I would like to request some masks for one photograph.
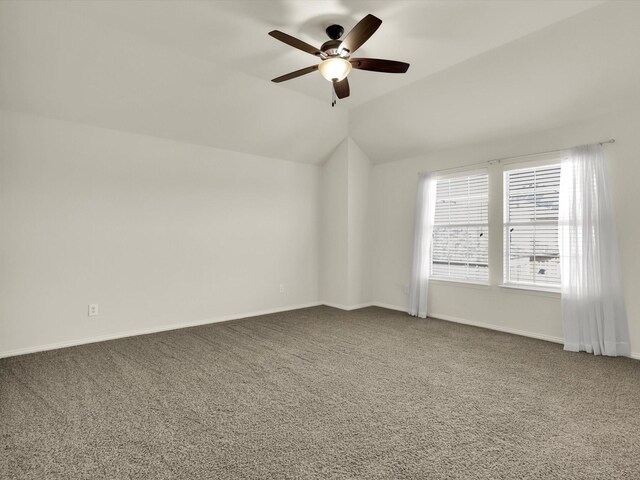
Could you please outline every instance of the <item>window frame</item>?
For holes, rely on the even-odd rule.
[[[509,186],[508,177],[511,172],[520,171],[533,170],[546,167],[556,166],[561,169],[562,160],[562,156],[558,154],[553,155],[547,155],[543,158],[524,162],[518,161],[503,164],[502,172],[503,182],[503,189],[502,193],[503,201],[503,238],[502,247],[503,269],[502,282],[501,287],[524,290],[528,290],[552,293],[559,293],[561,290],[561,277],[557,284],[544,284],[532,282],[522,282],[510,280],[510,251],[511,243],[508,238],[510,226],[556,226],[559,230],[559,220],[513,221],[509,221]]]
[[[477,227],[486,229],[487,243],[487,274],[486,279],[479,280],[479,279],[455,277],[438,275],[433,275],[433,250],[435,242],[435,233],[437,226],[434,219],[433,232],[433,238],[431,244],[431,261],[429,267],[429,281],[455,283],[470,285],[489,286],[491,277],[491,268],[489,258],[489,252],[490,248],[489,241],[489,234],[490,224],[489,220],[490,214],[490,173],[488,167],[485,168],[463,169],[436,175],[436,193],[435,197],[437,200],[437,183],[442,180],[448,180],[463,177],[467,178],[480,175],[486,176],[487,187],[486,192],[487,203],[486,212],[486,223],[480,223],[476,222],[459,224],[460,227]],[[437,203],[435,208],[437,209]]]

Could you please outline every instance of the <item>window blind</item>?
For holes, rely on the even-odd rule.
[[[505,172],[505,228],[504,269],[505,283],[512,283],[555,287],[560,285],[560,271],[558,237],[558,219],[560,172],[560,165],[556,164],[532,168],[521,169]]]
[[[489,274],[488,261],[488,174],[467,175],[438,179],[436,190],[436,202],[432,251],[431,277],[463,281],[487,282]]]

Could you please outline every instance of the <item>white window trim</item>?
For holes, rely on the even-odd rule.
[[[547,220],[532,222],[509,222],[505,220],[508,216],[508,190],[507,173],[528,170],[548,166],[560,166],[562,159],[561,155],[555,154],[553,155],[544,155],[545,158],[540,158],[536,160],[531,160],[526,162],[516,161],[512,163],[506,162],[503,166],[501,174],[503,178],[503,244],[502,248],[503,262],[503,283],[499,285],[501,288],[519,290],[524,291],[545,293],[554,296],[561,293],[561,283],[544,285],[527,282],[520,282],[510,281],[508,274],[510,253],[510,245],[507,237],[510,226],[537,225],[558,225],[558,221],[551,221]]]
[[[462,177],[467,177],[479,175],[487,175],[487,201],[490,202],[490,173],[488,167],[484,167],[472,169],[463,169],[466,167],[461,167],[441,174],[436,172],[436,181],[441,180],[447,180]],[[473,286],[486,287],[490,286],[491,272],[491,266],[489,260],[487,263],[487,281],[470,279],[445,277],[433,275],[430,273],[429,280],[436,282],[443,282],[453,284],[461,284],[467,286]],[[459,226],[472,227],[486,227],[488,236],[490,228],[489,215],[490,217],[490,205],[488,202],[487,213],[487,223],[476,223],[462,224]],[[429,270],[433,269],[433,258],[431,258],[431,263]]]
[[[460,167],[459,171],[457,168],[451,171],[441,172],[443,173],[436,172],[436,180],[453,179],[453,178],[474,176],[477,175],[488,175],[489,171],[488,167],[469,169],[462,169],[465,167]]]
[[[502,165],[502,173],[520,170],[524,170],[560,164],[564,155],[557,153],[551,154],[539,154],[536,159],[530,159],[525,161],[516,158],[512,160],[503,160],[499,163]]]
[[[557,299],[561,298],[561,289],[541,288],[537,286],[506,284],[502,284],[498,287],[508,294],[528,295],[541,297],[545,297]]]
[[[430,276],[429,279],[430,282],[438,283],[453,284],[461,284],[465,286],[488,287],[491,286],[489,281],[480,281],[469,279],[470,280],[460,279],[454,279],[443,277],[438,277]]]

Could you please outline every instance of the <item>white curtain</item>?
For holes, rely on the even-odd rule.
[[[420,174],[417,191],[414,224],[414,241],[412,267],[409,294],[409,306],[408,313],[413,316],[427,318],[427,295],[431,258],[431,247],[435,214],[436,188],[436,178],[434,173]]]
[[[608,177],[604,156],[600,144],[573,148],[562,161],[559,212],[559,238],[561,269],[563,326],[565,338],[565,351],[583,351],[607,356],[629,355],[630,351],[627,319],[623,296],[617,241]]]

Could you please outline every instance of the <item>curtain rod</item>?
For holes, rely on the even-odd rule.
[[[567,148],[539,152],[507,157],[499,158],[481,162],[442,169],[434,170],[435,173],[459,169],[469,167],[484,165],[491,165],[496,163],[500,163],[506,160],[511,160],[525,158],[535,156],[562,152],[567,150],[572,147]],[[605,141],[597,142],[598,145],[603,146],[606,144],[610,144],[615,143],[615,139],[612,138]]]

